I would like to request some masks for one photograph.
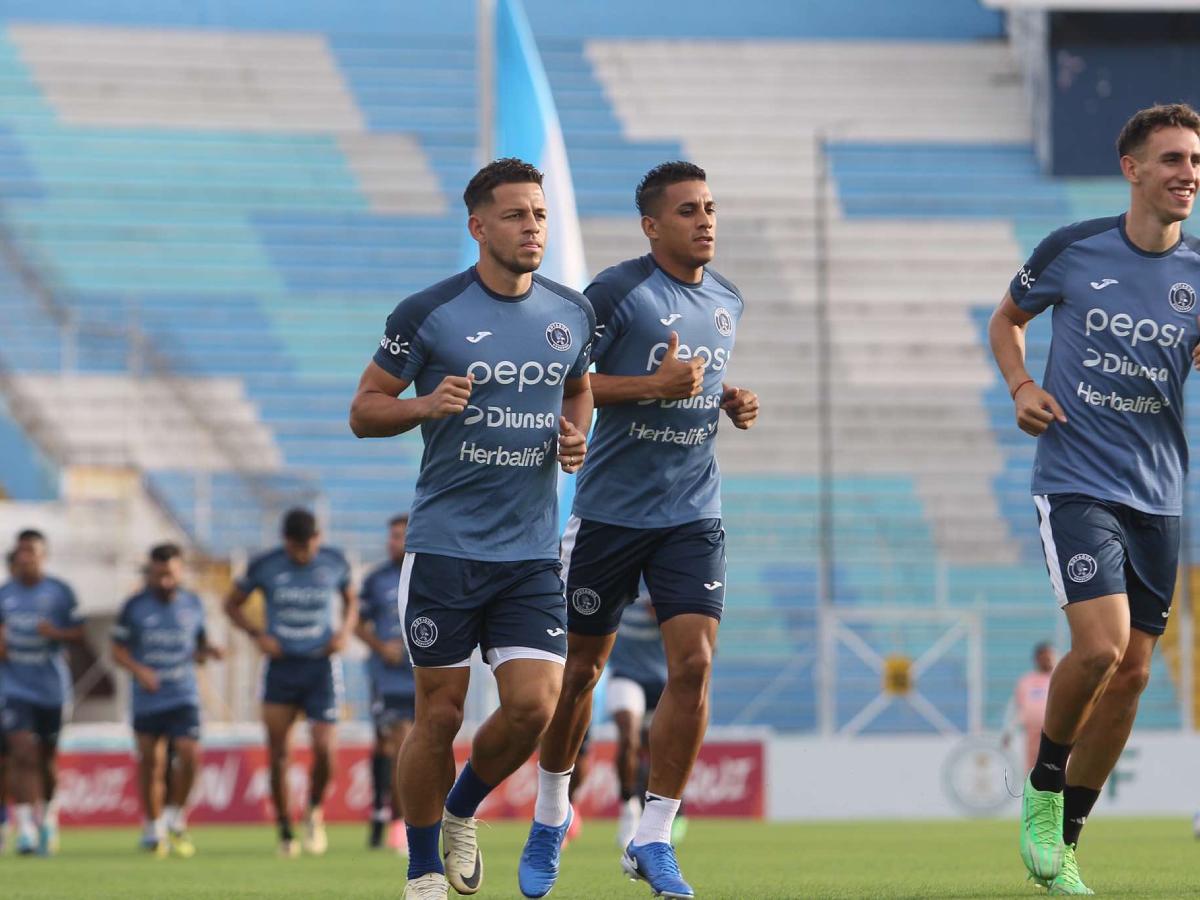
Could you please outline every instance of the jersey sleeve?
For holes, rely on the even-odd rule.
[[[59,617],[58,628],[74,628],[83,624],[83,617],[78,607],[77,599],[73,590],[67,584],[62,584],[62,596],[59,608]]]
[[[126,602],[123,606],[118,617],[111,630],[110,635],[114,642],[124,645],[129,645],[133,638],[133,621],[130,602]]]
[[[596,280],[583,290],[593,310],[593,337],[590,347],[590,362],[601,361],[605,355],[620,336],[621,328],[616,315],[618,305],[623,297],[615,286],[607,280]]]
[[[261,558],[250,561],[246,571],[236,582],[236,586],[238,590],[247,595],[258,589],[264,588],[263,579],[263,567]]]
[[[409,298],[400,303],[386,320],[385,332],[373,357],[375,363],[393,376],[410,383],[426,364],[428,359],[427,346],[428,340],[427,307]]]
[[[586,301],[579,307],[584,316],[587,339],[584,343],[577,358],[569,373],[569,378],[580,378],[586,373],[591,363],[592,355],[592,345],[595,339],[596,319],[595,314],[590,302]]]
[[[360,621],[372,621],[375,613],[374,607],[375,603],[374,593],[373,589],[374,585],[374,575],[372,574],[363,579],[359,594],[359,611]]]
[[[1009,291],[1015,303],[1024,311],[1035,315],[1063,300],[1063,252],[1071,245],[1064,228],[1046,237],[1037,247],[1027,261],[1016,274],[1010,283]]]

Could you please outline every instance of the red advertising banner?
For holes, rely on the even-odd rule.
[[[137,791],[136,761],[132,752],[69,752],[60,756],[58,794],[64,826],[138,824],[141,814]],[[190,803],[190,820],[195,823],[229,823],[271,821],[269,778],[264,747],[238,747],[205,749]],[[685,794],[688,815],[761,818],[764,812],[765,766],[763,744],[757,741],[707,743],[702,749]],[[328,821],[364,821],[371,799],[369,745],[346,745],[339,748],[337,772],[325,804]],[[574,801],[584,817],[615,817],[619,789],[613,761],[615,746],[610,742],[595,742],[590,753],[590,775]],[[485,801],[478,815],[492,819],[530,819],[537,788],[536,766],[531,760],[509,778]],[[307,793],[308,750],[296,749],[287,777],[293,811],[303,810]],[[469,745],[455,746],[459,763],[465,762]]]

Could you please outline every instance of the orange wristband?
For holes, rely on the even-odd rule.
[[[1010,397],[1014,400],[1017,393],[1023,387],[1028,384],[1034,383],[1034,379],[1027,379],[1019,384],[1011,393]]]

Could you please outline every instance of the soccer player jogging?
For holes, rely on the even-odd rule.
[[[1153,649],[1166,624],[1176,579],[1183,485],[1188,455],[1183,418],[1183,384],[1191,365],[1199,365],[1196,286],[1200,281],[1200,241],[1181,233],[1181,222],[1191,214],[1200,166],[1200,116],[1184,104],[1142,109],[1125,124],[1117,143],[1121,169],[1130,186],[1130,209],[1118,217],[1081,222],[1055,231],[1042,242],[1014,279],[988,327],[991,347],[1012,396],[1019,428],[1038,438],[1032,486],[1051,585],[1070,626],[1071,646],[1053,672],[1036,762],[1024,786],[1020,854],[1031,875],[1055,894],[1091,894],[1079,876],[1075,852],[1084,822],[1125,745],[1149,674]],[[1053,337],[1044,380],[1040,386],[1024,368],[1024,335],[1028,321],[1053,306]]]
[[[399,597],[416,685],[415,723],[403,746],[398,773],[410,848],[406,899],[447,897],[447,880],[461,894],[474,894],[482,883],[483,865],[477,845],[475,811],[488,793],[529,758],[553,711],[566,653],[566,614],[558,554],[556,471],[575,472],[583,461],[592,407],[587,371],[594,319],[590,303],[579,293],[534,274],[541,262],[547,234],[547,214],[539,170],[518,159],[500,159],[482,168],[464,192],[469,231],[480,247],[476,266],[401,301],[388,319],[383,341],[363,375],[351,409],[350,426],[358,437],[389,437],[420,426],[425,448],[411,512]],[[476,731],[468,763],[454,782],[453,740],[461,725],[472,651],[478,646],[493,670],[500,706]],[[397,399],[411,382],[417,396]],[[439,831],[444,842],[444,864],[438,853]]]
[[[150,549],[143,590],[126,600],[112,630],[113,661],[133,677],[132,705],[133,723],[138,755],[139,786],[145,819],[142,846],[162,858],[173,852],[186,859],[196,853],[186,831],[186,805],[199,765],[200,707],[195,665],[222,657],[222,651],[208,642],[203,604],[198,596],[182,587],[183,559],[179,546],[167,543]],[[166,750],[171,743],[174,759],[168,775]]]
[[[262,714],[267,736],[271,792],[276,812],[281,856],[290,858],[299,855],[301,847],[295,840],[289,808],[286,779],[291,730],[302,712],[309,722],[312,759],[303,843],[304,851],[319,856],[328,850],[322,803],[333,773],[337,719],[342,696],[341,652],[358,621],[358,599],[350,581],[350,567],[341,552],[323,546],[315,517],[305,509],[292,509],[283,517],[283,546],[254,558],[225,601],[225,611],[236,626],[248,633],[266,658],[263,683]],[[267,626],[260,630],[245,616],[244,604],[255,590],[262,591]],[[335,606],[341,605],[341,622],[336,623]]]
[[[573,511],[562,544],[567,585],[569,648],[562,693],[540,748],[539,789],[533,823],[519,869],[521,889],[529,897],[545,896],[557,877],[560,844],[572,816],[566,796],[570,772],[590,719],[592,692],[611,650],[623,607],[635,598],[644,575],[663,634],[669,676],[652,726],[647,804],[636,835],[623,854],[624,869],[666,897],[692,897],[693,892],[681,875],[668,836],[706,728],[712,655],[725,595],[725,557],[715,436],[722,409],[741,430],[753,426],[759,411],[756,395],[724,381],[744,303],[734,285],[707,267],[715,252],[716,208],[701,167],[674,161],[652,169],[637,187],[636,201],[651,253],[604,270],[585,291],[597,312],[593,389],[599,413],[588,460],[579,477]]]
[[[18,535],[12,562],[13,578],[0,587],[0,681],[4,686],[3,726],[9,749],[9,778],[17,830],[16,849],[21,855],[57,853],[58,846],[58,812],[55,796],[57,781],[57,745],[71,684],[63,643],[83,641],[83,626],[73,591],[65,582],[45,574],[47,543],[43,533],[27,529]],[[41,803],[39,822],[36,806]]]
[[[368,665],[375,736],[371,767],[373,793],[372,816],[368,844],[371,848],[383,847],[385,827],[391,822],[388,845],[399,852],[407,852],[406,833],[403,826],[403,809],[398,780],[394,777],[400,750],[414,719],[415,687],[412,667],[404,642],[404,625],[400,620],[397,602],[399,582],[404,558],[408,515],[400,515],[390,520],[388,536],[388,561],[378,567],[367,576],[360,591],[360,615],[356,635],[372,650]]]

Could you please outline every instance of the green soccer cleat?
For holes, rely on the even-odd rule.
[[[1029,873],[1044,881],[1053,881],[1063,868],[1064,846],[1061,839],[1063,819],[1063,793],[1036,790],[1027,777],[1023,792],[1020,855]]]
[[[1087,887],[1081,880],[1075,855],[1075,846],[1067,844],[1064,849],[1060,874],[1049,883],[1049,895],[1094,895],[1094,891]]]

